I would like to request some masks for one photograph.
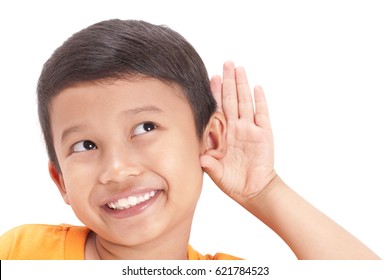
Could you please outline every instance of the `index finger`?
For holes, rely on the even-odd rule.
[[[221,91],[222,91],[221,77],[217,75],[216,75],[211,78],[210,83],[211,92],[213,96],[216,101],[217,105],[217,110],[222,112],[222,99],[221,101],[222,96],[220,95],[222,95]]]
[[[235,67],[233,62],[229,61],[224,64],[223,69],[222,93],[222,107],[223,111],[227,118],[233,120],[238,119],[238,108],[237,93],[237,89],[235,73]]]

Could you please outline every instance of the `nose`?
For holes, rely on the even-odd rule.
[[[114,149],[109,150],[104,153],[102,161],[100,177],[99,179],[102,184],[116,183],[120,183],[125,181],[129,179],[130,177],[139,175],[141,172],[141,167],[139,163],[137,163],[136,157],[131,155],[130,151],[126,149]]]

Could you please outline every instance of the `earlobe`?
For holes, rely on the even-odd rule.
[[[50,161],[48,165],[49,173],[51,177],[51,178],[56,185],[62,196],[65,202],[65,203],[70,204],[69,201],[67,194],[67,193],[63,179],[62,174],[59,172],[58,171],[53,162]]]
[[[203,154],[212,156],[217,159],[221,159],[225,155],[226,149],[226,120],[223,114],[219,112],[215,112],[212,116],[207,127],[203,136],[204,150]]]

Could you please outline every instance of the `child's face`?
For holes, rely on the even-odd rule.
[[[201,189],[203,173],[199,163],[199,156],[203,149],[196,132],[192,111],[180,89],[154,79],[118,80],[105,83],[84,83],[64,90],[52,100],[50,111],[54,145],[61,169],[57,183],[66,203],[71,205],[78,218],[101,237],[108,241],[118,244],[133,245],[170,235],[188,234],[193,214]]]

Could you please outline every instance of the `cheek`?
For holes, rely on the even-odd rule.
[[[199,142],[182,139],[177,141],[168,141],[162,146],[166,148],[159,150],[159,155],[161,162],[160,167],[161,174],[167,180],[170,187],[174,193],[179,193],[188,197],[198,197],[198,193],[200,193],[203,176],[203,172],[200,166],[199,159]]]
[[[92,170],[86,170],[80,166],[75,166],[70,170],[66,169],[63,171],[64,177],[64,182],[70,204],[72,205],[72,208],[78,207],[82,204],[84,204],[88,201],[89,197],[93,184],[93,180],[94,176],[91,174]]]
[[[93,183],[91,173],[84,173],[82,170],[78,170],[74,172],[67,172],[68,176],[66,176],[65,185],[66,186],[69,203],[74,213],[77,217],[83,224],[90,225],[94,223],[95,211],[95,205],[91,199],[91,195],[93,195]],[[84,175],[89,174],[89,176]]]

